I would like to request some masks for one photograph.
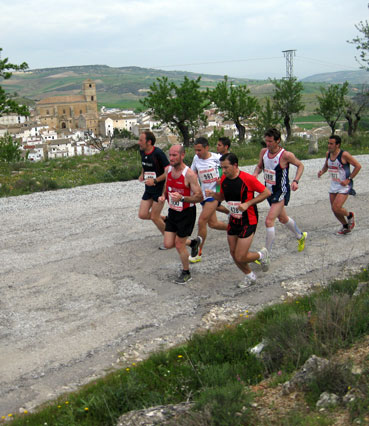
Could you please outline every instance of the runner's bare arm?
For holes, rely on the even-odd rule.
[[[243,212],[253,205],[257,204],[263,201],[271,195],[271,193],[269,189],[265,188],[265,190],[261,193],[260,193],[255,197],[248,201],[239,205],[238,208],[241,212]]]
[[[166,170],[167,170],[169,166],[166,166],[162,175],[160,175],[154,179],[152,178],[146,180],[146,185],[150,186],[154,186],[158,184],[160,182],[165,181],[166,177]]]
[[[162,194],[158,199],[160,202],[164,202],[166,200],[167,196],[167,187],[166,182],[168,170],[168,166],[167,168],[166,166],[164,174],[165,178],[164,179],[165,181],[163,189],[163,193]]]
[[[144,170],[142,167],[141,173],[138,179],[141,183],[142,182],[144,181]]]
[[[223,194],[219,192],[215,192],[208,189],[205,190],[205,195],[208,197],[212,197],[218,201],[223,201],[225,199]]]
[[[255,168],[253,174],[253,176],[258,177],[258,175],[262,172],[263,168],[263,157],[266,150],[266,148],[263,148],[260,152],[259,156],[259,160],[258,163]]]
[[[353,166],[353,170],[351,171],[350,175],[346,180],[341,182],[344,185],[348,185],[350,180],[354,179],[359,172],[362,166],[361,165],[353,156],[346,151],[343,152],[342,159],[343,159],[348,163]]]
[[[292,164],[297,167],[297,169],[295,177],[292,182],[291,187],[291,191],[296,191],[298,188],[299,181],[302,175],[304,170],[304,166],[302,162],[298,159],[296,157],[292,152],[285,151],[284,156],[284,160],[291,164]]]
[[[329,153],[327,151],[326,155],[326,159],[323,167],[318,173],[318,178],[320,178],[323,174],[327,172],[328,168],[328,157]]]
[[[187,171],[185,179],[187,185],[189,185],[193,194],[189,196],[184,197],[184,202],[192,203],[196,203],[202,201],[203,197],[201,188],[199,184],[197,174],[191,169]]]

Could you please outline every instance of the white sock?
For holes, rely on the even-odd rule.
[[[271,251],[273,242],[274,242],[275,236],[275,228],[274,226],[272,227],[267,227],[266,230],[266,247],[269,253]]]
[[[302,237],[302,233],[293,219],[289,217],[289,219],[287,223],[285,225],[290,231],[294,233],[297,239],[299,239]]]
[[[256,280],[256,276],[254,272],[252,271],[251,273],[247,274],[245,274],[245,278],[246,277],[251,280],[255,281]]]

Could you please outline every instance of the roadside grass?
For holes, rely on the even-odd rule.
[[[0,197],[14,196],[44,191],[101,183],[124,181],[137,179],[141,171],[141,162],[138,146],[128,150],[108,150],[92,156],[80,156],[36,162],[25,161],[9,164],[0,162]],[[318,153],[309,155],[309,140],[302,138],[294,137],[292,142],[282,144],[287,150],[291,151],[301,160],[316,158],[324,158],[327,150],[327,138],[323,138],[318,141]],[[252,165],[258,162],[260,150],[263,146],[262,142],[239,143],[233,140],[231,150],[238,156],[240,166]],[[342,147],[354,155],[361,154],[369,154],[369,135],[362,133],[353,138],[344,137]],[[195,153],[192,146],[186,149],[185,163],[190,166]],[[216,146],[213,142],[210,147],[211,151],[216,152]],[[165,147],[164,151],[168,153],[169,147]]]
[[[368,269],[364,268],[356,275],[344,280],[337,281],[308,295],[267,307],[252,316],[248,311],[236,322],[218,327],[216,331],[199,332],[183,345],[153,354],[145,361],[127,366],[87,385],[77,392],[62,396],[58,400],[47,403],[33,414],[12,415],[14,426],[22,425],[37,426],[45,424],[62,426],[85,425],[115,425],[119,416],[128,411],[186,401],[194,402],[194,411],[183,417],[183,423],[179,419],[177,424],[226,426],[231,425],[261,424],[252,408],[253,394],[249,387],[269,377],[279,377],[279,381],[285,380],[313,354],[329,358],[339,349],[347,348],[369,333],[369,288],[364,285],[359,295],[354,295],[359,283],[369,283]],[[369,413],[369,391],[367,375],[354,379],[352,374],[344,365],[323,371],[306,390],[306,399],[312,406],[308,416],[298,413],[287,413],[285,419],[280,420],[283,425],[331,425],[330,414],[322,414],[313,406],[321,392],[329,390],[342,395],[351,387],[358,387],[361,396],[350,405],[352,419],[364,419]],[[262,341],[266,343],[260,358],[253,355],[249,350]]]

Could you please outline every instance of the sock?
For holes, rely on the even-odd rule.
[[[274,226],[272,227],[267,227],[266,230],[266,247],[269,253],[271,251],[273,242],[274,242],[275,236],[275,228]]]
[[[352,212],[349,212],[349,215],[346,217],[349,219],[351,219],[353,216]]]
[[[261,252],[257,252],[259,255],[259,259],[257,260],[260,260],[264,258],[264,254]]]
[[[288,219],[289,219],[287,223],[285,224],[288,229],[295,234],[295,235],[297,239],[301,239],[302,235],[302,233],[293,219],[289,217]]]
[[[254,272],[252,271],[251,273],[247,274],[245,274],[246,277],[254,281],[256,280],[256,276]]]
[[[184,268],[182,272],[185,274],[190,274],[190,271],[188,270],[184,270]]]

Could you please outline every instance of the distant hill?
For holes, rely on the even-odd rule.
[[[27,70],[26,72],[14,72],[11,79],[1,81],[1,85],[8,91],[18,93],[20,102],[30,105],[36,101],[47,97],[61,95],[75,95],[81,93],[82,82],[89,77],[96,82],[98,104],[109,107],[130,108],[136,108],[140,106],[139,100],[144,98],[151,84],[159,77],[164,76],[178,84],[182,82],[185,75],[192,80],[201,76],[201,88],[213,88],[219,81],[223,80],[223,75],[202,74],[183,71],[168,71],[131,66],[127,67],[111,67],[104,65],[88,65]],[[309,77],[303,80],[304,86],[304,101],[306,105],[306,111],[312,111],[315,107],[315,97],[324,82],[336,82],[332,76],[344,73],[341,81],[345,81],[349,78],[348,74],[356,75],[360,73],[366,77],[369,73],[362,71],[355,72],[327,73]],[[247,84],[252,94],[259,98],[263,98],[272,94],[274,86],[269,80],[255,80],[229,77],[236,84]]]
[[[36,101],[46,97],[60,95],[77,94],[81,92],[82,82],[89,77],[96,82],[98,103],[111,106],[138,105],[138,100],[145,96],[150,86],[158,77],[165,76],[171,81],[178,83],[183,81],[184,76],[195,80],[200,75],[202,88],[213,87],[224,78],[218,75],[201,74],[181,71],[167,71],[136,67],[120,67],[116,68],[103,65],[91,65],[87,66],[77,66],[39,69],[35,69],[24,72],[14,72],[12,78],[1,83],[7,91],[17,92],[19,96]],[[237,84],[244,84],[252,81],[247,79],[232,79]]]
[[[362,84],[369,83],[369,72],[364,70],[359,70],[355,71],[343,71],[326,73],[316,74],[305,78],[300,81],[304,82],[317,83],[317,82],[337,84],[347,81],[351,84]]]

